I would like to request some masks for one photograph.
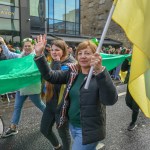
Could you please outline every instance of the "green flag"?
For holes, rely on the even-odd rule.
[[[6,93],[9,92],[14,91],[32,84],[36,83],[40,81],[41,77],[40,73],[33,59],[34,59],[34,55],[30,55],[22,58],[11,59],[9,60],[0,61],[0,94]],[[116,67],[123,62],[125,58],[131,56],[129,55],[119,55],[107,54],[101,53],[102,59],[102,63],[105,67],[106,65],[107,70],[110,70]]]
[[[112,70],[113,69],[119,65],[122,64],[123,61],[127,58],[131,57],[131,54],[120,55],[114,54],[108,54],[103,53],[99,54],[102,56],[102,65],[106,67],[108,71]]]
[[[37,67],[33,59],[34,56],[32,55],[28,55],[30,56],[25,56],[27,57],[13,59],[0,61],[0,94],[1,94],[17,90],[21,88],[32,84],[35,83],[39,82],[41,77]]]

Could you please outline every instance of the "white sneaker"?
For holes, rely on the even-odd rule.
[[[96,148],[96,150],[102,150],[105,146],[105,144],[104,144],[100,142],[99,142]]]
[[[18,130],[16,129],[14,129],[8,128],[6,132],[4,132],[4,135],[3,133],[1,137],[4,138],[14,135],[18,134]]]

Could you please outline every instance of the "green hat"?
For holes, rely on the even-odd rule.
[[[98,38],[92,38],[91,41],[98,46],[99,42],[97,39]]]

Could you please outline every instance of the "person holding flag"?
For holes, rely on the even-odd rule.
[[[72,150],[96,150],[96,147],[100,141],[104,139],[106,134],[106,105],[112,105],[116,103],[118,99],[117,91],[114,85],[108,72],[104,66],[102,66],[102,60],[101,56],[97,53],[95,53],[97,46],[92,42],[88,40],[83,42],[78,45],[76,52],[76,58],[78,62],[78,65],[66,71],[55,71],[51,70],[47,64],[46,60],[44,56],[43,51],[45,47],[46,40],[45,36],[39,35],[36,40],[35,49],[36,55],[34,59],[41,74],[44,79],[53,84],[67,84],[65,91],[62,98],[62,101],[59,107],[61,113],[58,117],[57,127],[59,128],[64,125],[67,120],[69,121],[69,128],[73,137],[73,141]],[[91,66],[93,66],[94,70],[88,90],[84,88],[85,82]]]
[[[126,75],[124,83],[127,84],[127,90],[125,99],[126,103],[126,104],[132,111],[132,120],[129,125],[127,129],[130,131],[134,130],[137,126],[136,122],[138,117],[139,111],[139,107],[135,101],[134,100],[129,91],[128,85],[130,73],[130,63],[128,59],[124,59],[126,60],[122,63],[121,70],[123,72],[127,71],[127,75]]]

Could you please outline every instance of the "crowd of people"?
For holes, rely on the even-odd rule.
[[[131,53],[131,49],[126,47],[122,47],[116,48],[111,46],[105,47],[103,45],[101,52],[109,54],[119,54],[124,55],[122,54],[127,54]]]
[[[75,54],[73,50],[64,40],[57,39],[47,44],[46,36],[39,35],[35,40],[28,38],[23,39],[23,44],[20,52],[12,52],[6,44],[3,38],[0,36],[0,60],[20,58],[30,55],[34,55],[34,60],[42,76],[41,82],[19,89],[16,93],[15,98],[14,109],[10,125],[7,130],[3,133],[2,137],[5,138],[18,133],[18,126],[21,116],[22,108],[25,101],[28,97],[33,102],[36,107],[40,109],[43,113],[40,126],[40,131],[50,142],[55,150],[96,150],[96,147],[100,141],[104,139],[106,135],[106,105],[114,105],[118,99],[117,91],[110,74],[104,66],[102,66],[102,59],[100,55],[96,53],[97,46],[90,40],[82,41],[76,48]],[[133,130],[136,126],[136,122],[139,110],[138,105],[135,109],[136,105],[132,97],[130,100],[130,106],[127,104],[133,111],[131,123],[129,125],[128,130]],[[126,48],[121,48],[115,49],[109,45],[108,49],[104,47],[101,52],[104,52],[110,54],[126,54],[130,53],[130,50]],[[94,66],[93,74],[88,89],[84,89],[85,82],[91,66]],[[55,124],[62,142],[62,145],[59,141],[52,128]],[[129,93],[126,96],[126,102],[128,101]],[[121,67],[122,71],[126,71],[125,67]],[[73,142],[71,145],[71,136],[73,138]],[[129,73],[129,68],[127,70]]]

